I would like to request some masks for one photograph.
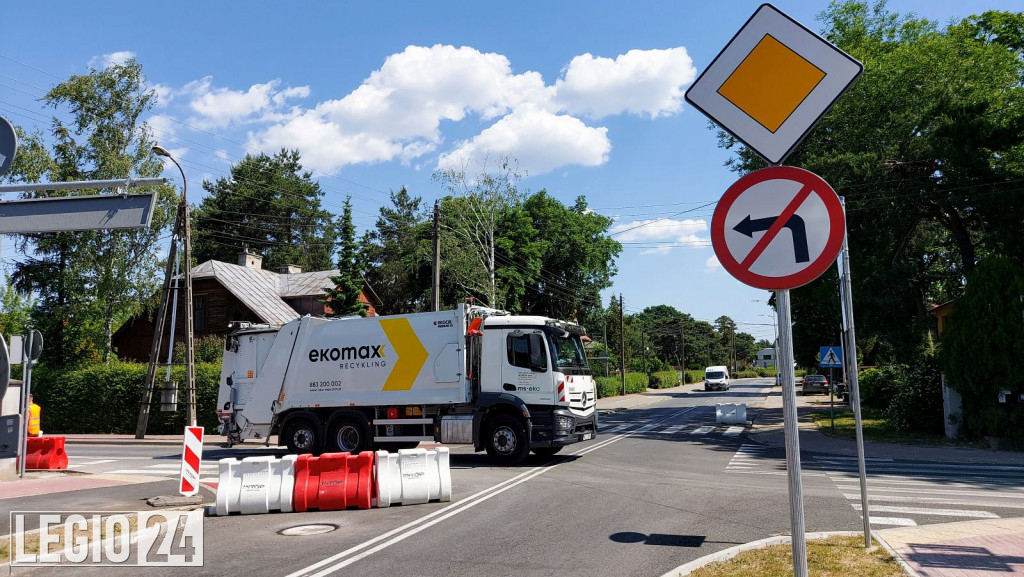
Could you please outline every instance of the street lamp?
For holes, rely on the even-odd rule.
[[[158,145],[153,145],[151,151],[158,156],[169,158],[179,170],[183,183],[183,190],[176,217],[173,238],[184,238],[184,253],[185,313],[186,393],[187,419],[189,426],[197,426],[197,415],[194,366],[193,301],[192,296],[191,261],[191,237],[187,196],[187,179],[181,166],[168,150]],[[156,324],[150,358],[150,366],[147,373],[146,390],[140,412],[135,438],[143,438],[147,427],[150,402],[152,397],[155,366],[159,353],[166,313],[166,301],[170,293],[170,281],[174,271],[174,262],[177,254],[176,243],[173,239],[169,251],[164,286],[164,298],[161,303]],[[175,293],[173,303],[177,305],[177,297]],[[172,319],[172,338],[174,324]]]

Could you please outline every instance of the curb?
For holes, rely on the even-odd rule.
[[[872,530],[871,535],[874,540],[878,541],[881,547],[887,551],[910,577],[921,577],[921,575],[906,562],[881,536],[879,536],[877,531]]]
[[[689,575],[694,571],[711,563],[730,559],[742,552],[791,542],[791,535],[782,535],[763,539],[739,545],[710,554],[685,564],[665,573],[661,577],[683,577]],[[805,540],[812,540],[821,539],[834,536],[853,536],[864,535],[859,531],[832,531],[826,532],[805,533]],[[899,556],[894,553],[886,544],[887,551],[902,562]],[[919,577],[915,572],[909,572],[914,577]]]
[[[180,447],[183,441],[174,441],[156,440],[152,441],[142,440],[99,439],[80,439],[74,440],[66,438],[65,445],[110,445],[133,446],[171,446]]]

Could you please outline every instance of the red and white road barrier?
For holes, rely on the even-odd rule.
[[[200,470],[202,458],[203,427],[185,427],[179,485],[179,492],[184,496],[191,496],[198,493],[200,481]]]

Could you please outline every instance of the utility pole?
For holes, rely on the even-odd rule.
[[[682,377],[683,384],[685,384],[686,361],[685,350],[684,327],[683,323],[680,326],[680,335],[681,357],[681,369],[683,374]]]
[[[620,368],[622,384],[622,395],[626,394],[626,370],[625,344],[624,319],[624,302],[622,294],[620,292]]]
[[[609,375],[609,361],[607,358],[610,352],[608,348],[607,329],[607,310],[604,315],[603,330],[603,340],[605,351],[605,367],[606,377],[610,376]]]
[[[641,323],[641,334],[642,360],[643,369],[645,376],[648,375],[647,364],[647,350],[645,338],[645,327]]]
[[[434,249],[433,272],[433,309],[435,312],[439,311],[440,257],[440,233],[439,210],[439,200],[435,200],[433,217],[434,231]]]

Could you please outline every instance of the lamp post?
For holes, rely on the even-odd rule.
[[[189,208],[187,200],[187,180],[181,166],[165,148],[155,145],[151,149],[154,154],[170,159],[178,169],[182,177],[183,190],[176,217],[173,237],[168,256],[163,292],[164,296],[159,307],[150,357],[150,365],[147,373],[145,389],[140,408],[136,434],[136,439],[144,438],[147,425],[154,384],[155,368],[161,345],[163,329],[167,310],[166,304],[170,294],[170,286],[177,249],[176,238],[184,238],[184,263],[185,316],[186,392],[187,422],[189,426],[197,426],[197,417],[194,366],[193,304],[192,300],[191,263],[191,239],[189,215]]]

